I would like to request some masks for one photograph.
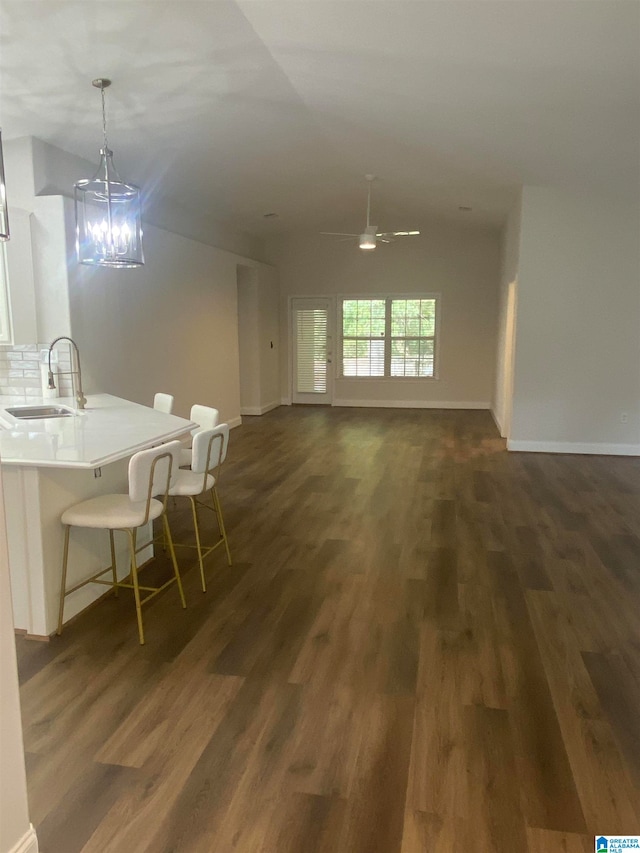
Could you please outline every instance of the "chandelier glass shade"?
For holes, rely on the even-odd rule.
[[[93,85],[101,89],[104,143],[100,151],[100,163],[96,174],[90,179],[82,179],[75,183],[76,242],[78,261],[86,265],[116,268],[134,268],[144,264],[142,240],[140,188],[121,179],[113,163],[113,153],[107,145],[104,97],[104,89],[111,84],[109,80],[101,78],[93,81]]]
[[[0,129],[0,241],[7,241],[10,237],[7,200],[2,145],[2,135]]]

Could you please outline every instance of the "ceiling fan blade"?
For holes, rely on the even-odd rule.
[[[319,234],[327,236],[353,237],[357,237],[361,235],[355,234],[349,234],[342,232],[319,232]]]
[[[386,243],[391,243],[395,241],[394,239],[389,237],[377,235],[377,238],[379,242]]]
[[[376,235],[378,237],[391,237],[412,236],[416,236],[421,233],[418,231],[395,231],[393,232],[383,232]]]

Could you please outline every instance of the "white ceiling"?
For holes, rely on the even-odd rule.
[[[617,193],[637,193],[640,168],[640,3],[635,0],[223,0],[118,0],[0,0],[0,119],[6,139],[31,134],[95,162],[100,144],[100,97],[90,80],[101,75],[114,80],[107,97],[109,139],[121,175],[198,213],[222,219],[254,234],[310,229],[359,231],[364,223],[366,189],[363,174],[376,173],[373,221],[385,230],[418,227],[435,216],[498,225],[521,184],[590,186]],[[472,213],[459,213],[460,204],[473,207]],[[279,213],[279,219],[264,220],[267,212]]]

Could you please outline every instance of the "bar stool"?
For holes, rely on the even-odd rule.
[[[154,395],[153,409],[169,414],[172,413],[174,401],[174,397],[169,394],[159,392]]]
[[[180,469],[169,490],[169,494],[176,497],[183,496],[188,497],[191,502],[196,545],[178,543],[180,547],[195,547],[198,553],[202,588],[206,593],[206,585],[203,561],[210,553],[223,543],[226,550],[228,565],[233,565],[219,498],[216,487],[220,477],[221,467],[226,458],[229,436],[229,428],[227,424],[222,424],[210,429],[197,431],[193,439],[192,462],[190,470]],[[216,516],[220,535],[218,541],[214,544],[203,549],[201,542],[199,523],[197,510],[198,506],[214,511]],[[196,499],[203,496],[209,491],[211,495],[212,505]]]
[[[191,409],[190,414],[190,420],[197,423],[198,427],[191,432],[192,437],[202,430],[208,430],[218,425],[219,417],[219,411],[215,408],[194,404]],[[192,448],[185,448],[183,447],[180,454],[180,467],[190,467],[192,462]]]
[[[116,596],[119,588],[132,588],[134,592],[140,645],[145,643],[142,616],[142,605],[173,583],[177,583],[183,609],[186,604],[166,511],[167,496],[178,471],[178,458],[181,445],[178,440],[139,452],[130,458],[128,471],[129,493],[103,495],[83,501],[65,510],[60,519],[65,528],[59,615],[57,633],[62,634],[65,598],[74,591],[90,583],[111,586]],[[111,566],[68,589],[66,585],[69,551],[69,535],[71,526],[109,530],[111,557]],[[164,537],[168,545],[175,575],[159,587],[139,585],[136,555],[152,543],[146,542],[138,547],[136,539],[138,528],[162,516]],[[117,580],[114,530],[122,530],[128,533],[130,552],[130,577],[132,582]],[[101,579],[108,572],[112,572],[112,580]],[[140,595],[141,591],[149,593],[142,600]],[[162,501],[155,497],[162,496]]]

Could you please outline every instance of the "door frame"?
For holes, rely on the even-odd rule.
[[[517,277],[508,284],[505,325],[505,343],[503,384],[503,422],[502,437],[509,439],[511,434],[513,407],[515,361],[515,354],[517,323],[518,281]]]

